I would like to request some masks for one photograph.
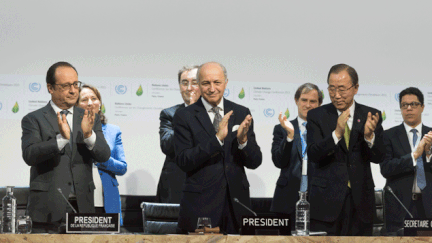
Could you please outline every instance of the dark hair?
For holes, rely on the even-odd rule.
[[[97,88],[93,86],[85,84],[80,88],[80,92],[85,88],[87,88],[93,91],[99,100],[102,106],[102,100],[101,95]],[[103,124],[107,124],[107,119],[103,112],[100,109],[98,112],[99,117],[100,115],[101,123]],[[77,99],[76,106],[80,105],[79,104],[79,101],[81,96],[79,96],[78,101]]]
[[[53,87],[56,82],[55,75],[55,73],[57,68],[60,67],[70,67],[74,69],[77,74],[79,74],[78,73],[74,66],[67,62],[62,61],[54,64],[48,69],[46,77],[46,83],[52,85]]]
[[[297,90],[295,94],[295,98],[296,102],[300,98],[301,94],[308,93],[313,90],[316,90],[318,94],[318,99],[319,105],[321,105],[323,101],[323,94],[319,89],[317,85],[310,83],[306,83],[302,85],[297,89]]]
[[[329,78],[331,74],[337,74],[341,72],[346,70],[348,73],[354,86],[358,84],[358,75],[355,69],[352,67],[346,64],[337,64],[333,66],[332,66],[328,74],[327,81],[328,85],[329,83]]]
[[[181,75],[186,71],[190,71],[194,69],[198,69],[200,67],[197,65],[193,65],[189,66],[185,66],[181,69],[178,72],[178,81],[180,85],[181,79]]]
[[[410,87],[405,89],[399,93],[399,104],[401,105],[402,100],[403,96],[408,95],[416,95],[418,99],[422,106],[423,106],[424,102],[424,97],[422,93],[418,88],[414,87]]]

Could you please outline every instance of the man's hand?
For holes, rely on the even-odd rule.
[[[365,124],[364,131],[364,136],[368,141],[372,140],[374,131],[375,131],[377,124],[379,120],[379,114],[378,112],[374,115],[371,114],[371,112],[368,112],[368,115],[367,120]]]
[[[237,133],[237,137],[239,144],[243,144],[247,142],[247,133],[252,122],[252,117],[249,113],[249,115],[247,115],[243,122],[240,125]]]
[[[85,111],[81,124],[81,126],[84,136],[85,139],[90,137],[92,134],[92,129],[94,124],[95,116],[94,112],[90,110],[85,110]]]
[[[199,98],[201,96],[197,95],[197,93],[193,91],[191,92],[190,93],[190,98],[189,96],[190,101],[189,105],[191,105],[196,102]]]
[[[281,113],[283,112],[280,112],[279,116],[279,120],[281,125],[287,132],[287,137],[292,140],[294,137],[294,128],[290,121],[288,121],[286,116]]]
[[[428,157],[429,156],[431,155],[430,151],[432,144],[432,131],[431,131],[424,135],[424,136],[422,140],[425,140],[424,151]]]
[[[218,130],[216,135],[220,141],[223,141],[227,135],[228,133],[228,122],[230,117],[233,113],[233,111],[231,111],[226,114],[225,114],[220,123],[219,126]]]
[[[350,115],[350,109],[346,109],[348,110],[343,111],[341,115],[338,117],[337,124],[335,131],[335,134],[338,139],[341,139],[343,136],[345,132],[345,127]]]
[[[416,149],[413,153],[414,159],[417,160],[417,158],[421,156],[423,154],[426,142],[425,137],[422,138]]]
[[[61,135],[66,139],[70,139],[70,128],[67,121],[66,116],[65,114],[61,115],[60,112],[57,112],[57,117],[58,125]]]

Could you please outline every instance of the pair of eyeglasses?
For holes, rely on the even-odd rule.
[[[342,95],[347,93],[351,88],[355,86],[356,85],[353,85],[348,88],[342,87],[337,87],[337,88],[332,86],[328,88],[329,93],[333,95],[333,94],[337,94],[335,93],[337,92]]]
[[[419,102],[413,102],[409,103],[401,103],[400,108],[403,109],[408,109],[409,106],[413,107],[411,108],[416,108],[420,106],[422,104]]]
[[[180,82],[181,85],[185,87],[188,87],[190,83],[191,86],[196,87],[198,86],[198,82],[195,80],[191,82],[189,82],[185,80],[184,80]]]
[[[63,90],[70,90],[72,86],[76,89],[79,89],[81,87],[82,83],[81,81],[77,81],[73,83],[63,84],[53,84],[58,86]]]

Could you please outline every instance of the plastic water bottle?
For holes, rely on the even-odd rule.
[[[296,203],[296,218],[295,225],[296,235],[299,236],[308,236],[310,231],[310,205],[307,201],[306,199],[307,191],[303,192],[299,191],[300,200]]]
[[[7,191],[6,195],[2,200],[2,210],[3,208],[2,217],[2,233],[7,234],[15,234],[16,220],[16,199],[13,195],[13,186],[7,186]]]

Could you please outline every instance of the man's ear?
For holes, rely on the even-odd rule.
[[[54,93],[54,88],[51,84],[47,84],[47,88],[49,93],[52,94],[53,91]]]

